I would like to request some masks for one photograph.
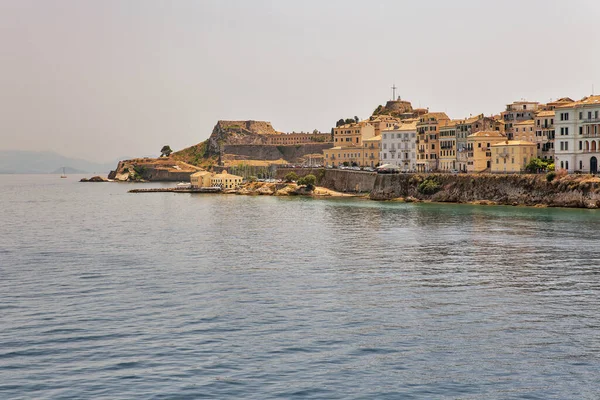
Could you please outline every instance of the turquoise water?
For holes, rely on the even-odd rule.
[[[76,183],[76,177],[0,175],[0,399],[144,398],[151,399],[243,398],[252,399],[312,399],[459,398],[598,399],[600,368],[600,270],[599,211],[453,205],[384,203],[353,199],[314,199],[159,193],[127,194],[134,184]]]

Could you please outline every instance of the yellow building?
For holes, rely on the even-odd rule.
[[[491,145],[492,153],[492,163],[491,172],[496,173],[518,173],[524,171],[526,166],[537,154],[537,144],[532,142],[514,140],[510,141],[506,140],[501,142],[495,143]]]
[[[325,166],[331,166],[350,165],[355,165],[359,166],[371,164],[364,164],[365,159],[364,156],[365,154],[363,141],[375,137],[375,127],[366,121],[361,121],[357,123],[349,124],[334,128],[334,147],[323,151]]]
[[[530,120],[521,121],[513,124],[513,136],[514,140],[523,141],[536,142],[536,134],[534,128],[534,123],[535,125],[534,118]]]
[[[377,166],[380,162],[381,140],[381,135],[363,140],[363,148],[362,161],[361,166],[366,166],[373,167]]]
[[[235,188],[241,184],[243,180],[243,178],[239,176],[228,174],[225,169],[222,173],[216,174],[206,171],[200,171],[195,173],[190,176],[191,188],[214,187],[220,187],[223,189],[231,189]]]
[[[439,166],[439,147],[438,143],[440,126],[445,125],[450,119],[444,112],[431,112],[420,116],[417,126],[417,170],[420,172],[426,172],[438,170]]]
[[[231,189],[235,188],[241,184],[243,180],[243,178],[239,176],[228,174],[226,170],[223,170],[223,172],[219,174],[216,174],[211,177],[211,186],[216,187],[220,187],[223,189]]]
[[[491,160],[492,156],[491,151],[491,145],[506,140],[506,138],[500,131],[482,131],[469,135],[467,138],[467,172],[472,173],[476,173],[483,172],[491,168]]]
[[[195,173],[190,176],[190,180],[191,186],[192,188],[209,187],[211,186],[211,179],[212,173],[207,171],[200,171]]]

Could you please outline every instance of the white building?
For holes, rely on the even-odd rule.
[[[417,119],[404,120],[401,125],[396,125],[392,128],[381,131],[381,143],[380,164],[390,164],[398,166],[401,170],[412,171],[416,170],[416,155]]]
[[[554,120],[555,130],[555,169],[565,169],[570,173],[577,171],[588,173],[597,173],[600,156],[600,95],[588,97],[572,103],[556,107]]]

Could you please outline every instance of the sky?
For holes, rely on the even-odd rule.
[[[391,85],[398,86],[397,95],[417,106],[447,113],[453,119],[471,115],[500,113],[508,103],[522,99],[544,102],[566,96],[576,99],[592,94],[593,84],[600,93],[600,47],[597,23],[600,17],[600,0],[431,0],[427,1],[247,0],[0,0],[0,150],[52,151],[101,163],[122,157],[157,155],[165,143],[177,150],[205,140],[218,120],[267,120],[279,131],[329,131],[340,117],[368,117],[375,108],[392,97]]]

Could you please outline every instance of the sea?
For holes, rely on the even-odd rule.
[[[36,175],[0,175],[0,399],[596,399],[600,398],[600,211],[592,210],[383,202],[354,198],[257,197],[218,194],[128,193],[129,189],[169,186],[161,183],[78,183],[80,176]]]

